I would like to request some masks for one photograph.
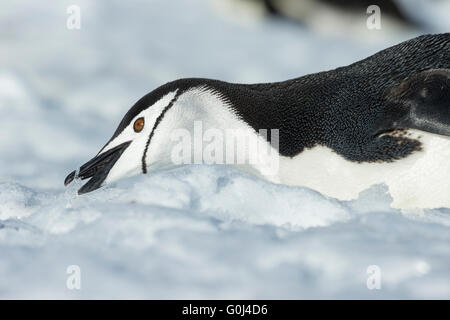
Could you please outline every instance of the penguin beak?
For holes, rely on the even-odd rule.
[[[128,141],[117,146],[109,150],[98,155],[80,167],[78,174],[77,176],[76,171],[71,172],[66,178],[64,182],[65,186],[71,183],[74,179],[78,177],[83,180],[91,178],[84,186],[79,189],[78,193],[79,195],[87,193],[95,190],[101,187],[103,183],[108,175],[111,169],[126,149],[131,143],[131,141]]]

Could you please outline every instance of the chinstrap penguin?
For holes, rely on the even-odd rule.
[[[246,143],[253,140],[266,145],[279,159],[276,172],[267,173],[265,159],[269,153],[256,155],[263,161],[253,164],[239,164],[240,168],[276,183],[305,186],[316,190],[325,195],[343,200],[355,200],[360,192],[375,184],[386,183],[393,198],[392,206],[396,208],[427,208],[450,207],[450,33],[421,36],[383,50],[361,61],[329,71],[312,74],[281,82],[254,84],[234,84],[216,80],[195,78],[177,80],[163,85],[141,98],[125,115],[112,137],[94,158],[66,177],[65,186],[77,177],[90,180],[79,190],[79,194],[90,192],[104,185],[125,177],[174,167],[173,152],[179,142],[173,139],[173,132],[182,127],[192,133],[195,121],[201,121],[203,131],[210,129],[221,132],[231,129],[244,129],[252,134]],[[278,134],[278,142],[275,147],[271,134],[274,128]],[[247,152],[246,159],[255,151],[248,144],[243,147]],[[268,134],[260,134],[262,128]]]

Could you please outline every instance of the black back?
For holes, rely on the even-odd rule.
[[[229,98],[237,113],[256,130],[261,129],[280,128],[280,153],[285,156],[295,156],[305,148],[310,148],[318,144],[327,146],[351,161],[388,161],[404,157],[421,148],[418,141],[404,138],[387,136],[377,136],[381,132],[397,129],[393,127],[384,127],[404,115],[400,109],[396,109],[384,100],[390,90],[419,72],[430,69],[450,68],[450,33],[436,35],[424,35],[389,48],[361,61],[331,71],[308,75],[299,78],[277,83],[246,85],[220,85],[219,90]]]

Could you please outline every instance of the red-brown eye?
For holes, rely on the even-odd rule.
[[[144,123],[144,118],[140,117],[142,118],[138,118],[134,123],[134,131],[137,132],[141,132],[144,127],[145,121]]]

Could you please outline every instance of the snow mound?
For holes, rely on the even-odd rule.
[[[447,266],[450,257],[448,228],[450,221],[450,210],[444,209],[405,215],[389,208],[390,198],[384,186],[376,186],[364,192],[357,201],[342,202],[324,197],[310,189],[275,185],[224,166],[188,166],[173,170],[129,179],[82,196],[75,195],[79,183],[62,192],[37,192],[13,183],[0,183],[0,248],[3,258],[0,263],[0,272],[8,275],[8,282],[0,282],[0,295],[4,297],[49,298],[358,298],[448,298],[450,294],[450,279]],[[78,265],[82,273],[82,290],[67,290],[65,269],[70,265]],[[378,265],[382,272],[382,290],[370,290],[366,288],[367,268],[372,265]]]

